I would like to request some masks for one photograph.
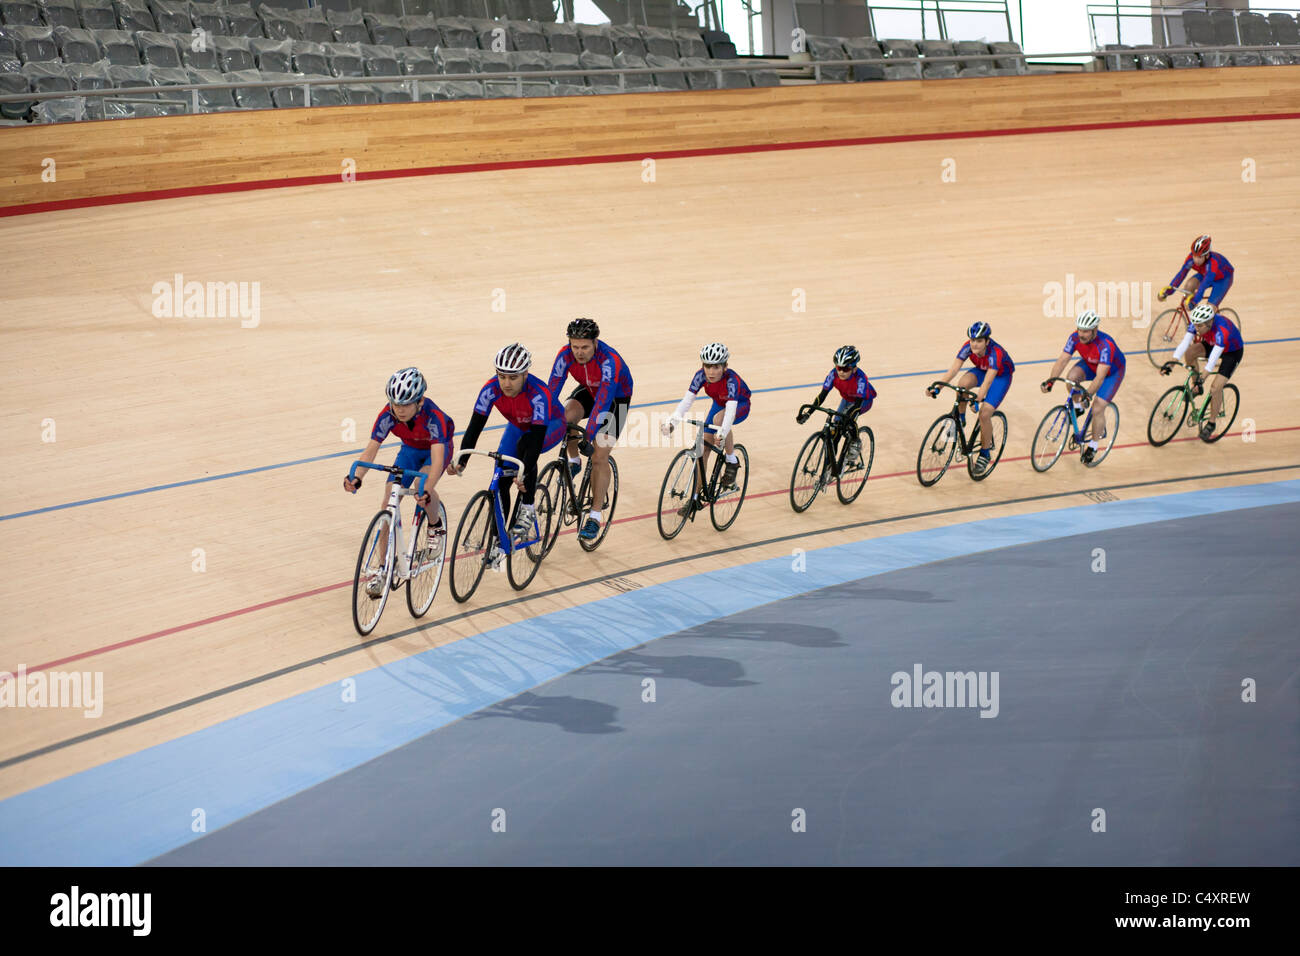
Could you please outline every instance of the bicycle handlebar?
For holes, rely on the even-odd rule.
[[[842,413],[837,410],[818,405],[805,404],[800,407],[799,414],[801,414],[805,411],[820,411],[827,414],[832,417],[844,417],[844,413]]]
[[[1045,379],[1043,383],[1060,381],[1064,383],[1072,390],[1086,391],[1080,383],[1064,377],[1058,376],[1046,379]]]
[[[352,464],[348,474],[350,480],[358,480],[356,473],[358,467],[366,469],[386,472],[390,474],[402,477],[413,476],[418,482],[418,490],[416,494],[420,495],[424,493],[425,482],[429,476],[425,473],[415,470],[398,468],[392,465],[380,465],[356,460]]]
[[[506,455],[499,452],[476,449],[462,449],[456,453],[458,458],[461,455],[482,455],[493,459],[499,462],[508,462],[514,465],[521,474],[524,469],[524,463],[520,460],[511,456]]]
[[[949,383],[938,381],[931,382],[930,388],[939,387],[950,388],[959,393],[959,396],[964,396],[968,402],[976,400],[976,392],[972,390],[963,388]]]

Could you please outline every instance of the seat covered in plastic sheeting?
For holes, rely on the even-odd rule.
[[[64,65],[56,60],[51,62],[29,62],[22,65],[22,73],[28,80],[32,92],[41,93],[70,92],[74,91],[74,84]]]
[[[545,64],[545,69],[549,71],[562,70],[582,70],[580,55],[567,53],[553,53],[537,54]],[[579,76],[552,78],[552,83],[556,82],[584,86],[586,85],[583,78]]]
[[[114,89],[146,87],[153,87],[149,69],[142,65],[129,66],[115,65],[107,66],[107,73]],[[150,93],[132,94],[149,98],[154,98],[154,94]]]
[[[442,37],[440,45],[464,49],[479,49],[478,35],[469,19],[462,17],[448,17],[438,21],[438,28]]]
[[[482,82],[476,81],[462,81],[440,80],[421,85],[420,94],[421,100],[430,101],[467,100],[484,98],[485,94]]]
[[[62,26],[77,29],[85,28],[81,21],[76,5],[75,0],[37,0],[44,23],[52,28]]]
[[[547,42],[548,50],[553,53],[560,53],[577,55],[582,52],[582,47],[575,23],[542,23],[543,34]]]
[[[149,7],[153,14],[157,28],[157,32],[171,34],[190,33],[194,27],[189,4],[180,0],[150,0]]]
[[[1216,9],[1209,12],[1210,21],[1214,32],[1214,43],[1219,46],[1238,45],[1240,41],[1236,26],[1234,11],[1226,9]]]
[[[1180,19],[1187,41],[1187,45],[1204,46],[1214,46],[1216,43],[1214,27],[1207,12],[1200,10],[1186,10],[1181,12]]]
[[[996,41],[989,43],[990,52],[994,54],[1012,54],[1012,56],[1003,56],[993,61],[995,75],[1025,75],[1028,71],[1027,65],[1019,45],[1012,41]]]
[[[140,31],[158,32],[158,28],[151,12],[142,0],[113,0],[113,6],[116,16],[119,29],[133,33]]]
[[[680,60],[675,56],[662,56],[651,52],[646,58],[647,65],[652,68],[672,68],[674,72],[657,72],[653,74],[654,84],[663,89],[684,91],[690,88],[686,73],[678,71],[681,66]]]
[[[302,108],[306,106],[306,93],[303,86],[285,86],[270,88],[272,102],[276,108]],[[274,73],[262,71],[262,80],[287,82],[294,79],[301,79],[301,75],[282,73]]]
[[[708,47],[704,42],[699,31],[695,29],[680,29],[674,32],[674,36],[678,49],[679,59],[688,57],[704,59],[708,59]]]
[[[268,87],[260,87],[242,86],[234,88],[233,93],[236,104],[241,108],[248,109],[274,109],[274,102]],[[226,82],[237,83],[248,83],[259,82],[263,79],[261,73],[256,70],[241,70],[232,72],[226,74]]]
[[[400,23],[407,37],[408,45],[421,47],[431,50],[444,45],[441,31],[435,19],[431,16],[419,15],[408,15],[400,18]]]
[[[190,84],[188,71],[178,68],[146,66],[150,84],[157,87],[163,87]],[[191,101],[191,93],[187,91],[174,91],[169,94],[164,94],[165,98],[170,99],[183,100],[188,110],[188,106]]]
[[[613,40],[607,28],[598,25],[578,24],[577,29],[582,51],[612,58],[616,51],[614,45]]]
[[[249,38],[250,49],[254,56],[257,69],[264,73],[294,73],[292,62],[294,40],[277,40],[266,38]]]
[[[647,55],[651,54],[676,58],[680,55],[678,51],[675,37],[670,30],[644,25],[637,28],[646,47]]]
[[[292,9],[287,11],[286,15],[295,23],[298,33],[298,38],[314,42],[327,43],[335,43],[334,29],[327,19],[324,10],[319,7],[312,7],[305,9]]]
[[[919,54],[924,57],[947,57],[955,55],[954,44],[949,40],[927,40],[917,41],[917,46]]]
[[[332,10],[325,10],[326,18],[333,30],[332,41],[337,42],[370,44],[374,42],[364,22],[363,12],[358,9],[344,11]],[[400,45],[405,45],[405,39]]]
[[[287,40],[302,39],[297,23],[291,16],[288,9],[273,5],[262,4],[257,11],[261,20],[266,38],[277,40]]]
[[[329,64],[329,74],[340,77],[363,77],[368,75],[359,45],[334,43],[323,44]]]
[[[40,8],[31,0],[0,0],[0,22],[6,25],[41,26],[50,26],[42,18]]]
[[[134,35],[142,64],[178,69],[181,65],[180,53],[170,35],[147,31],[140,31]]]
[[[1205,51],[1200,54],[1203,68],[1211,68],[1226,67],[1232,65],[1229,56],[1226,52],[1218,51]]]
[[[200,112],[214,112],[235,109],[236,105],[232,89],[214,90],[198,90]],[[199,69],[189,69],[187,72],[191,83],[209,85],[229,82],[228,75],[215,70]]]
[[[615,53],[624,53],[643,58],[648,54],[648,48],[638,29],[634,26],[609,26],[609,34],[614,46]]]
[[[540,53],[549,51],[547,41],[540,24],[524,21],[520,22],[512,21],[507,26],[510,42],[513,49],[519,52],[529,52]]]
[[[963,59],[958,62],[958,76],[988,76],[993,74],[993,59]],[[959,41],[954,44],[954,54],[958,56],[987,56],[990,51],[987,43],[980,41]]]
[[[511,72],[512,68],[509,58],[509,53],[486,50],[465,50],[464,53],[475,73],[500,73]]]
[[[81,63],[86,64],[96,62],[103,57],[93,33],[84,29],[58,26],[53,28],[52,33],[61,59],[66,63]]]
[[[476,44],[480,49],[498,52],[512,52],[514,48],[507,24],[481,18],[467,18],[476,40]]]
[[[747,74],[749,82],[755,87],[776,87],[781,85],[779,75],[775,69],[763,69],[751,71]]]
[[[410,91],[402,85],[394,84],[374,84],[379,94],[381,103],[408,103],[413,101]]]
[[[1277,42],[1282,45],[1300,45],[1300,24],[1290,15],[1283,13],[1272,13],[1267,18]]]
[[[1282,65],[1290,65],[1295,62],[1300,62],[1300,60],[1293,60],[1292,56],[1284,51],[1266,51],[1261,54],[1262,64],[1271,66]]]
[[[1172,53],[1168,55],[1170,64],[1173,69],[1193,69],[1201,67],[1201,61],[1199,55],[1192,53]]]
[[[58,47],[51,28],[47,26],[38,26],[7,25],[0,28],[0,36],[7,38],[14,54],[25,63],[30,62],[46,62],[59,60]]]
[[[117,30],[107,30],[103,31],[90,31],[102,54],[101,58],[107,60],[111,65],[124,66],[136,66],[141,64],[139,51],[131,34]]]
[[[370,42],[397,47],[418,46],[419,44],[410,43],[397,15],[366,12],[364,16],[364,21],[370,33]]]
[[[1103,47],[1110,55],[1103,57],[1107,71],[1129,71],[1138,69],[1138,58],[1132,51],[1132,47],[1122,44],[1107,44]]]
[[[103,118],[102,105],[96,98],[78,97],[69,97],[47,100],[37,103],[33,108],[34,121],[38,123],[76,122],[81,120]]]
[[[363,64],[367,75],[374,76],[399,76],[403,74],[394,49],[390,47],[370,44],[360,44],[359,48]]]
[[[747,89],[752,88],[752,82],[747,71],[736,69],[723,69],[720,74],[721,80],[720,89]],[[725,60],[715,60],[713,65],[724,66],[734,66],[734,62]]]
[[[717,89],[716,71],[707,68],[711,66],[709,59],[697,57],[681,57],[680,61],[683,67],[689,67],[693,68],[686,76],[691,89]]]
[[[219,4],[195,1],[190,4],[190,12],[194,26],[213,36],[230,36],[230,29],[225,18],[223,10]]]
[[[335,85],[312,85],[310,93],[312,107],[337,106],[347,105],[347,101],[341,89]],[[324,77],[306,76],[305,79],[321,79]]]
[[[433,57],[438,66],[439,72],[446,74],[465,74],[475,72],[469,55],[472,51],[463,48],[453,47],[436,47],[433,52]]]
[[[369,105],[381,103],[380,91],[375,87],[367,84],[348,84],[340,87],[346,102],[350,105]]]
[[[1153,70],[1170,69],[1172,65],[1169,56],[1155,48],[1143,46],[1135,48],[1139,68],[1143,70]]]
[[[1242,11],[1237,18],[1237,25],[1241,38],[1242,45],[1250,46],[1275,44],[1276,40],[1268,19],[1261,14]]]
[[[0,94],[7,95],[17,95],[31,92],[30,83],[26,76],[20,71],[15,72],[7,71],[0,71]],[[22,119],[28,116],[36,101],[23,101],[0,103],[0,117],[10,120]]]
[[[327,51],[323,45],[309,41],[292,41],[292,72],[310,75],[336,75],[331,68]]]
[[[113,86],[107,70],[108,65],[106,61],[91,63],[74,63],[66,65],[66,71],[76,90],[91,90],[108,89]]]
[[[618,51],[613,59],[615,69],[648,69],[648,64],[644,57]],[[649,73],[625,75],[624,84],[627,88],[645,89],[655,86],[653,75]]]
[[[1263,60],[1260,52],[1254,51],[1232,52],[1230,59],[1231,65],[1236,66],[1258,66],[1263,65]]]
[[[117,16],[112,4],[112,0],[77,0],[77,5],[82,28],[96,31],[113,30],[118,30]]]
[[[433,74],[438,72],[438,67],[431,51],[418,47],[405,46],[395,48],[395,53],[404,75],[418,75]]]
[[[551,84],[552,94],[557,96],[589,95],[594,92],[591,87],[574,85],[572,82],[567,82],[562,78],[555,78]]]
[[[511,70],[518,72],[541,72],[549,69],[547,54],[523,51],[513,51],[505,54]]]
[[[217,53],[219,64],[223,72],[229,73],[236,72],[244,72],[257,69],[250,42],[252,38],[242,37],[213,37],[212,42],[213,47]]]
[[[832,65],[850,59],[838,38],[821,36],[806,36],[805,41],[807,51],[811,60],[820,64],[818,75],[822,81],[842,82],[849,80],[849,67]]]
[[[579,57],[581,69],[599,71],[610,70],[614,68],[613,58],[596,53],[584,51]],[[616,88],[620,85],[616,76],[612,74],[591,73],[586,76],[586,85],[593,87],[611,86]]]

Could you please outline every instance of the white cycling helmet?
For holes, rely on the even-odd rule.
[[[707,345],[702,348],[700,354],[700,358],[703,364],[726,364],[729,358],[729,351],[725,345],[721,343],[715,342]]]
[[[501,349],[495,357],[495,367],[498,372],[514,374],[526,372],[531,366],[532,362],[531,353],[519,343],[513,343]]]
[[[1100,318],[1096,312],[1092,310],[1088,310],[1081,313],[1076,320],[1076,327],[1081,330],[1097,329],[1100,324]]]
[[[422,399],[426,391],[426,380],[417,368],[409,367],[394,373],[388,382],[386,392],[390,404],[397,405],[407,405],[417,402]]]
[[[1195,306],[1190,314],[1191,321],[1195,324],[1200,324],[1212,322],[1215,315],[1215,309],[1208,301],[1202,301]]]

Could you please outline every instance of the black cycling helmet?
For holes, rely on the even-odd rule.
[[[599,328],[596,322],[588,318],[576,318],[569,323],[566,330],[567,337],[573,339],[587,339],[596,340],[599,336]]]
[[[847,345],[837,349],[833,356],[833,362],[837,367],[850,368],[856,368],[860,360],[860,355],[857,349],[851,345]]]

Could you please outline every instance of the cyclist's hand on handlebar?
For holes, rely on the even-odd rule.
[[[1171,286],[1165,286],[1157,296],[1158,300],[1162,301],[1175,291],[1175,287]]]
[[[357,490],[361,487],[362,480],[359,476],[355,478],[346,475],[343,481],[345,491],[355,494]]]
[[[977,399],[972,399],[970,406],[972,413],[978,414],[981,406],[981,402]]]
[[[938,385],[930,385],[925,390],[927,395],[933,399],[937,398],[941,390]]]
[[[1162,376],[1169,376],[1172,371],[1173,362],[1166,362],[1161,367],[1159,371]]]
[[[418,496],[417,501],[427,512],[431,507],[432,499],[430,491],[426,490]]]
[[[1041,383],[1041,392],[1047,393],[1051,391],[1054,384],[1054,380],[1048,380]]]
[[[595,448],[592,443],[584,438],[581,438],[578,443],[578,447],[579,453],[585,457],[590,457]]]
[[[796,422],[801,425],[807,422],[811,414],[811,410],[803,410],[796,414]]]
[[[664,436],[668,436],[672,434],[674,427],[674,423],[670,420],[664,422],[661,426],[661,432]]]

